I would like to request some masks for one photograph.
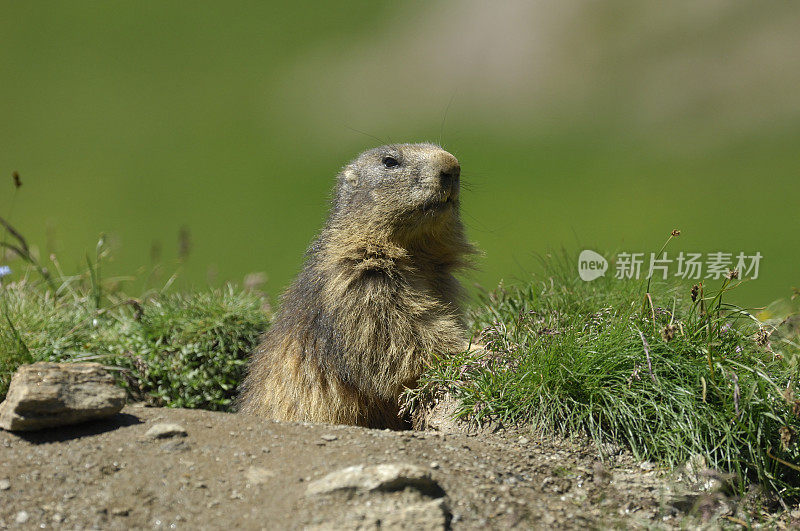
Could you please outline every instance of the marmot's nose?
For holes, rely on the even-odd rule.
[[[454,162],[440,170],[440,183],[443,188],[447,189],[452,188],[453,185],[458,182],[460,174],[460,165],[456,162]]]

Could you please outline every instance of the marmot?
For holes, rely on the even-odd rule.
[[[462,291],[452,272],[467,265],[474,248],[466,239],[459,214],[460,166],[455,157],[435,144],[392,144],[364,152],[339,173],[327,224],[308,249],[302,271],[283,296],[281,310],[252,357],[239,400],[239,411],[279,420],[319,422],[399,429],[408,426],[399,416],[398,399],[404,388],[414,386],[432,355],[450,353],[466,349],[466,332],[459,307]]]

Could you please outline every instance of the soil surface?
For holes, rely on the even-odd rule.
[[[694,487],[649,463],[640,463],[613,447],[604,461],[591,444],[542,440],[521,432],[475,433],[431,431],[393,432],[342,426],[276,422],[240,415],[202,411],[129,406],[112,419],[24,434],[0,431],[0,528],[131,529],[296,529],[300,528],[423,529],[529,528],[736,527],[746,505],[724,496],[720,481],[697,470]],[[311,496],[305,492],[311,483],[343,468],[358,465],[370,466],[393,463],[421,466],[440,487],[440,492],[420,491],[411,483],[378,492],[351,490]],[[147,431],[162,423],[180,425],[157,434]],[[789,513],[771,525],[791,525]]]

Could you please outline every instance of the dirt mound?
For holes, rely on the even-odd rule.
[[[543,441],[511,432],[475,435],[427,431],[393,432],[342,426],[274,422],[245,416],[196,410],[163,409],[129,406],[111,420],[22,434],[0,431],[0,528],[131,528],[238,529],[335,528],[456,529],[530,527],[584,528],[602,526],[686,525],[687,518],[710,518],[730,505],[720,493],[693,493],[679,489],[651,464],[641,464],[620,452],[604,465],[591,446]],[[325,488],[326,482],[346,488]],[[693,506],[697,516],[687,516]]]

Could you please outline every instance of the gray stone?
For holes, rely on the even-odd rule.
[[[12,431],[29,431],[74,424],[104,418],[117,414],[125,404],[126,392],[115,385],[113,377],[99,363],[54,363],[40,362],[21,366],[13,376],[6,399],[0,406],[0,428]]]
[[[357,492],[390,491],[402,490],[406,487],[412,487],[425,494],[438,495],[443,495],[443,489],[431,478],[430,471],[415,465],[403,463],[394,463],[371,466],[358,465],[339,470],[309,484],[306,491],[307,496],[321,495],[337,492]]]
[[[159,423],[152,426],[145,434],[145,436],[154,439],[163,439],[175,437],[185,437],[188,435],[186,430],[180,424],[166,423]]]
[[[7,479],[0,479],[0,491],[10,490],[11,485],[10,481]]]

